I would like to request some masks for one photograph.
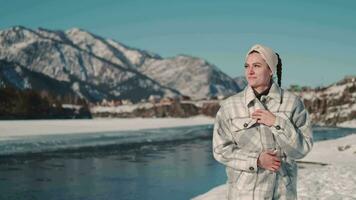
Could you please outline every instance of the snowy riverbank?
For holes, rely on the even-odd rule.
[[[64,134],[93,133],[123,131],[134,130],[151,129],[166,128],[187,126],[204,125],[213,125],[214,121],[214,118],[202,115],[186,118],[111,118],[84,119],[68,120],[8,120],[0,121],[0,139],[4,139],[4,137],[15,136],[45,135]],[[354,120],[340,125],[340,127],[345,127],[356,128],[356,120]]]
[[[109,119],[105,118],[99,119],[67,120],[18,120],[0,121],[0,138],[5,137],[13,136],[36,135],[70,134],[77,133],[93,133],[104,132],[125,131],[132,130],[151,129],[175,127],[200,125],[209,124],[213,124],[214,118],[203,116],[195,116],[197,117],[183,118],[121,118]]]
[[[13,153],[29,152],[38,152],[52,150],[82,147],[86,147],[135,142],[146,142],[193,138],[211,134],[211,130],[207,131],[207,127],[197,125],[213,125],[214,118],[202,116],[187,118],[136,118],[114,119],[74,120],[30,120],[0,121],[0,148],[1,155],[8,155]],[[329,164],[325,166],[301,163],[302,168],[299,169],[298,188],[299,199],[356,199],[356,164],[356,134],[333,140],[329,140],[315,143],[313,150],[304,158],[301,161],[309,163],[314,162]],[[204,194],[197,197],[194,199],[223,199],[225,192],[225,185],[221,185]],[[350,123],[351,127],[355,127],[354,123]],[[192,129],[192,126],[199,126]],[[168,130],[163,128],[173,128]]]
[[[336,199],[356,199],[356,133],[345,137],[332,140],[317,142],[314,145],[313,149],[306,157],[302,159],[301,167],[298,172],[298,199]],[[195,197],[194,200],[210,200],[225,199],[226,185],[221,185],[212,189],[206,193]],[[304,164],[310,162],[325,163],[329,165],[324,166],[312,164]]]
[[[61,150],[73,150],[86,147],[91,148],[95,148],[101,146],[120,145],[124,145],[142,143],[149,143],[178,140],[188,140],[196,138],[207,137],[211,136],[211,128],[214,119],[208,117],[198,116],[189,118],[153,118],[107,119],[85,120],[34,120],[26,121],[22,120],[10,121],[0,121],[0,155],[10,155],[28,153],[37,153]]]
[[[90,147],[138,143],[147,143],[167,141],[192,139],[202,137],[210,137],[212,133],[212,129],[214,118],[203,116],[198,116],[187,118],[126,118],[79,120],[26,120],[0,121],[0,155],[9,155],[18,153],[37,152],[50,151],[64,149],[76,149],[84,147]]]

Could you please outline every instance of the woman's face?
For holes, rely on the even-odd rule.
[[[258,89],[263,89],[269,86],[270,81],[272,73],[272,72],[268,66],[268,65],[259,53],[254,52],[254,53],[249,54],[246,60],[245,67],[245,76],[247,80],[249,85],[253,88]]]

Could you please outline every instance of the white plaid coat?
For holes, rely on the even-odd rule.
[[[242,91],[228,98],[220,103],[220,108],[217,113],[214,125],[213,140],[213,155],[216,160],[226,166],[228,190],[227,195],[227,199],[232,200],[240,199],[245,200],[253,199],[257,200],[262,199],[297,199],[297,165],[294,159],[299,159],[305,156],[311,149],[313,145],[312,132],[309,115],[301,99],[297,96],[290,92],[286,91],[273,82],[268,95],[261,96],[261,101],[257,99],[252,89],[249,85]],[[266,170],[257,166],[257,159],[260,153],[267,149],[277,149],[281,160],[281,168],[276,172]],[[274,125],[270,127],[256,122],[251,116],[256,109],[266,109],[276,115],[276,120]]]

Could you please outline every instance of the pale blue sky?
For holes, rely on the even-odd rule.
[[[201,57],[216,65],[223,71],[232,77],[243,75],[243,66],[245,53],[254,43],[260,43],[271,47],[279,53],[284,63],[282,85],[296,84],[314,86],[325,86],[342,78],[346,75],[356,75],[356,64],[355,60],[356,46],[356,1],[330,0],[306,1],[251,1],[183,0],[176,1],[166,0],[120,0],[116,1],[110,0],[95,1],[91,0],[81,1],[57,0],[29,0],[25,1],[13,0],[9,1],[0,0],[0,30],[16,25],[21,25],[31,28],[39,27],[64,30],[74,27],[82,28],[100,36],[112,38],[129,46],[151,51],[167,57],[183,54]]]

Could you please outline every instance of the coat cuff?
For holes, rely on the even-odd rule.
[[[247,167],[246,171],[251,173],[255,173],[257,172],[257,168],[258,168],[257,162],[259,155],[259,153],[255,152],[251,152],[253,153],[250,153],[247,159],[247,164],[246,168]]]
[[[286,122],[287,124],[286,120],[279,116],[276,116],[276,118],[275,122],[272,127],[273,127],[275,131],[279,132],[283,132],[284,129],[285,131],[286,127]]]

